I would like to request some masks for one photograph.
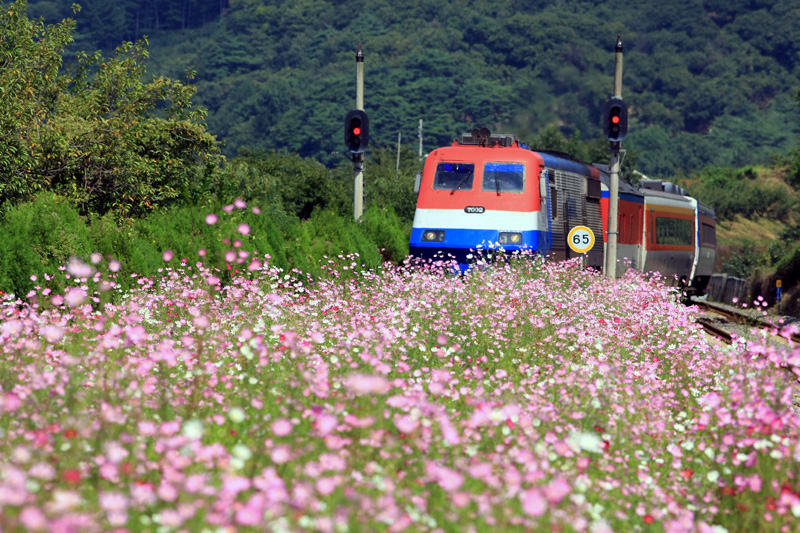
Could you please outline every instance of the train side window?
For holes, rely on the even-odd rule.
[[[482,187],[482,191],[489,191],[519,193],[524,191],[524,165],[519,163],[486,163],[484,169]]]
[[[716,237],[715,228],[711,225],[703,223],[701,227],[701,232],[702,244],[708,245],[716,247]]]
[[[470,163],[438,163],[433,183],[433,188],[439,190],[471,190],[473,186],[475,165]]]
[[[655,243],[662,245],[693,245],[693,230],[694,226],[691,220],[666,217],[656,217],[655,224],[656,228],[655,233]]]
[[[586,196],[589,198],[601,198],[601,183],[599,180],[591,179],[587,178],[587,192]]]
[[[552,219],[558,219],[558,191],[555,187],[551,187],[551,194],[550,192],[551,200],[550,198],[551,207]]]

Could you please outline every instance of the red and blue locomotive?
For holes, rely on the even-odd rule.
[[[416,257],[455,259],[464,271],[470,266],[479,250],[501,247],[508,253],[518,250],[532,250],[558,261],[578,255],[568,247],[567,236],[574,226],[587,226],[597,237],[594,246],[585,253],[588,265],[602,269],[608,220],[609,175],[607,167],[577,161],[564,154],[533,150],[521,143],[512,135],[496,135],[475,131],[464,135],[451,146],[435,149],[428,157],[416,187],[419,194],[410,242],[410,253]],[[644,180],[638,188],[621,180],[619,192],[618,243],[619,269],[627,268],[627,264],[641,271],[656,271],[687,283],[694,294],[703,294],[710,278],[716,257],[714,211],[672,184],[654,180]]]

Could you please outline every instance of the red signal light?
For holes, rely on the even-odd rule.
[[[353,134],[356,135],[360,135],[361,133],[361,128],[359,127],[355,127],[353,130]]]
[[[611,117],[611,122],[615,124],[618,124],[620,121],[620,117],[618,116],[615,116]]]

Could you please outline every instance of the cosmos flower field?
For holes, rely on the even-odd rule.
[[[61,296],[42,288],[25,303],[7,294],[0,302],[0,525],[2,531],[633,531],[795,531],[800,523],[798,418],[792,406],[797,384],[781,366],[800,363],[800,347],[738,342],[729,347],[709,342],[693,320],[698,310],[680,305],[675,291],[655,277],[632,273],[612,282],[571,262],[549,263],[524,257],[454,278],[439,264],[388,266],[377,272],[359,271],[356,256],[328,259],[329,279],[312,283],[271,268],[268,259],[236,252],[226,259],[241,268],[215,270],[165,253],[161,278],[144,278],[112,304],[104,301],[119,265],[99,257],[70,265],[72,287]]]

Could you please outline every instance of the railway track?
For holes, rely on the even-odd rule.
[[[704,301],[693,301],[692,303],[709,314],[716,315],[722,319],[705,316],[698,318],[697,322],[701,324],[706,332],[729,344],[733,342],[731,328],[740,327],[755,328],[778,331],[787,324],[779,324],[773,319],[763,316],[752,310],[744,310]],[[792,333],[788,340],[794,343],[800,343],[800,334]]]
[[[732,344],[737,337],[746,337],[753,328],[765,329],[775,332],[780,330],[787,324],[778,324],[774,321],[753,311],[742,310],[723,305],[706,302],[691,302],[706,312],[706,316],[701,316],[696,320],[704,329],[706,333],[727,344]],[[777,337],[795,346],[800,345],[800,334],[793,333],[788,336],[784,335]],[[795,367],[790,365],[780,365],[795,381],[799,378]],[[800,409],[800,397],[796,404]]]

